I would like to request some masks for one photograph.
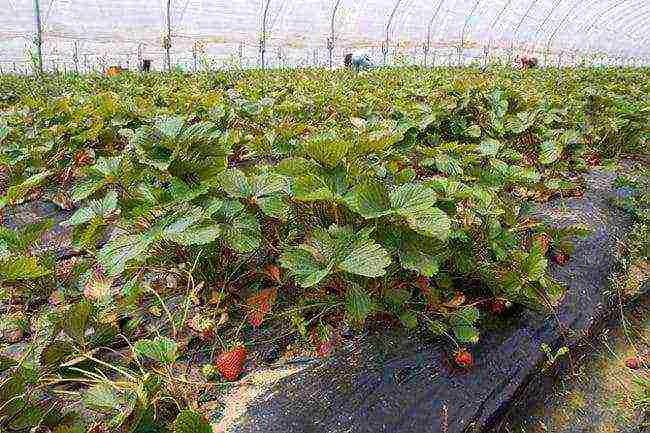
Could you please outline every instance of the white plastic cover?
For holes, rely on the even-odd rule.
[[[332,52],[334,65],[341,65],[345,51],[365,48],[377,64],[452,64],[493,61],[512,61],[516,55],[535,55],[545,64],[597,63],[650,64],[650,0],[188,0],[170,0],[170,16],[172,40],[171,54],[172,64],[188,68],[212,68],[228,66],[255,67],[261,62],[261,40],[265,39],[265,63],[268,67],[325,65],[329,63],[328,39],[333,36]],[[164,67],[165,52],[162,41],[167,32],[167,0],[39,0],[42,32],[44,68],[92,70],[116,64],[133,68],[142,57],[152,59],[157,70]],[[35,45],[36,26],[34,0],[0,0],[0,67],[4,72],[28,70]]]

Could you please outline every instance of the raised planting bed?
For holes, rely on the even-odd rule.
[[[543,389],[538,387],[550,371],[544,367],[549,357],[541,348],[545,343],[554,355],[560,347],[569,347],[569,355],[588,339],[618,303],[618,295],[610,285],[618,248],[631,227],[630,217],[610,204],[609,198],[627,191],[611,187],[615,174],[604,171],[595,171],[585,177],[586,183],[584,197],[553,200],[548,203],[534,206],[532,215],[556,226],[563,226],[579,222],[588,226],[592,232],[584,238],[575,240],[575,252],[571,260],[563,266],[552,264],[550,273],[568,287],[568,293],[552,317],[529,310],[515,312],[497,329],[485,331],[473,351],[474,365],[468,370],[450,365],[448,348],[433,341],[398,332],[367,335],[352,342],[334,356],[284,379],[254,400],[239,419],[229,425],[220,426],[226,431],[251,432],[445,432],[491,431],[516,403],[523,407]]]

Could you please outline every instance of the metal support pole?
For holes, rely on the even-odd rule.
[[[36,33],[35,42],[37,53],[36,52],[37,60],[37,73],[42,74],[43,70],[42,47],[42,26],[41,21],[39,0],[33,0],[34,17],[34,21],[36,29]]]
[[[385,33],[385,40],[382,44],[382,50],[384,67],[386,65],[387,59],[387,55],[390,43],[390,30],[393,19],[400,5],[401,0],[397,0],[387,22]]]
[[[469,22],[473,16],[481,0],[476,0],[472,9],[470,13],[465,20],[461,33],[459,52],[459,66],[462,66],[464,63],[462,56],[465,44],[465,36],[466,32]]]
[[[261,67],[264,71],[266,66],[265,62],[266,40],[266,29],[268,12],[271,0],[267,0],[263,13],[262,22],[262,29],[261,36],[259,44],[260,52],[260,57]]]
[[[238,50],[239,62],[239,69],[242,69],[243,65],[243,42],[241,42],[240,41]]]
[[[332,69],[333,65],[333,56],[334,42],[332,38],[333,37],[331,37],[327,39],[327,47],[329,60],[328,64],[330,69]]]
[[[78,45],[78,41],[74,41],[74,54],[73,56],[75,68],[75,71],[78,75],[79,73],[79,58]]]
[[[423,62],[424,64],[424,68],[427,68],[428,64],[428,56],[430,47],[429,46],[429,41],[426,41],[423,45],[424,54],[424,58]]]
[[[164,43],[164,47],[166,51],[166,66],[168,71],[171,71],[171,51],[170,53],[171,47],[171,0],[167,0],[166,16],[167,32],[166,37]]]
[[[327,48],[329,52],[329,68],[331,69],[333,66],[333,52],[335,44],[335,19],[338,8],[341,0],[337,0],[334,6],[332,13],[330,25],[330,35],[327,41]]]
[[[431,48],[431,32],[433,24],[436,20],[443,4],[445,0],[440,0],[436,9],[432,17],[429,21],[427,27],[427,31],[425,47],[425,68],[427,65],[427,57],[429,52]],[[436,66],[435,65],[435,49],[434,52],[434,57],[432,67]]]

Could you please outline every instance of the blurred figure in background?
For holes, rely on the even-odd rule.
[[[141,62],[140,67],[140,71],[143,72],[150,72],[151,70],[152,61],[149,59],[143,59]]]
[[[120,66],[109,66],[107,70],[106,71],[106,75],[109,77],[113,77],[118,75],[125,71],[125,69]]]
[[[535,57],[529,57],[525,56],[519,57],[518,55],[515,61],[516,61],[517,66],[524,70],[537,68],[537,67],[539,63],[538,59]]]
[[[370,57],[367,53],[359,52],[355,52],[353,53],[349,53],[345,56],[344,61],[345,67],[353,69],[356,71],[371,69],[374,65],[370,59]]]

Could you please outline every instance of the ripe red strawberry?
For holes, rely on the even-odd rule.
[[[323,341],[318,344],[317,347],[316,351],[318,356],[322,358],[324,358],[328,357],[332,350],[334,345],[332,341],[328,340],[327,341]]]
[[[552,253],[552,258],[554,262],[561,266],[565,265],[568,262],[569,258],[567,254],[562,251],[557,250],[559,251],[554,251],[553,255]]]
[[[214,330],[209,328],[206,328],[201,330],[201,339],[206,340],[211,340],[214,336]]]
[[[502,314],[506,307],[506,305],[505,301],[498,299],[493,299],[489,304],[489,309],[491,313],[497,315]]]
[[[628,368],[636,370],[637,369],[640,367],[639,359],[636,357],[630,357],[628,358],[627,358],[625,363]]]
[[[600,165],[601,161],[599,156],[596,154],[593,154],[589,155],[585,158],[587,163],[591,166],[596,166]]]
[[[246,349],[242,346],[238,346],[230,350],[221,354],[217,359],[215,363],[215,366],[221,375],[228,381],[235,381],[241,373],[246,359]]]
[[[584,196],[584,192],[582,189],[578,188],[575,189],[570,192],[572,193],[571,196],[577,198],[581,198]]]
[[[458,366],[462,368],[470,368],[473,364],[473,357],[471,353],[465,349],[461,348],[456,352],[455,357],[455,361]]]
[[[93,152],[83,150],[79,150],[74,153],[73,158],[76,165],[88,165],[92,164],[94,158],[93,157]]]
[[[429,278],[425,276],[420,276],[415,279],[415,284],[419,289],[421,294],[430,301],[429,304],[432,304],[431,300],[432,296],[431,297],[432,292],[431,290],[430,283],[431,283]]]

